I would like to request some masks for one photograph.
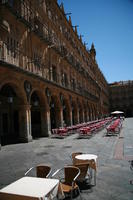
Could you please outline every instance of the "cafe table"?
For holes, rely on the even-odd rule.
[[[59,181],[58,179],[43,178],[33,177],[23,177],[0,190],[0,200],[50,200],[56,197],[58,191]]]
[[[91,159],[95,160],[96,163],[97,161],[98,156],[94,154],[80,154],[81,155],[78,155],[74,158],[78,159],[83,160],[93,160]]]

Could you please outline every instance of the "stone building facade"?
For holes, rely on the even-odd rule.
[[[71,17],[67,18],[62,3],[59,7],[57,0],[24,0],[20,1],[14,0],[1,0],[0,3],[0,131],[1,145],[11,142],[28,142],[37,137],[45,137],[51,135],[51,129],[64,126],[65,125],[69,126],[103,117],[109,113],[109,105],[108,84],[96,61],[96,51],[94,45],[88,51],[82,40],[82,37],[78,35],[76,26],[72,27]]]
[[[119,81],[121,82],[116,82],[109,84],[110,90],[109,88],[110,92],[110,110],[113,111],[117,110],[124,111],[125,117],[133,117],[133,81]]]

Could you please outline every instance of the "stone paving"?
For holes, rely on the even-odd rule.
[[[64,139],[50,138],[40,138],[30,143],[24,144],[19,144],[9,145],[3,146],[0,152],[0,189],[7,185],[16,180],[24,176],[25,171],[32,166],[34,166],[41,163],[45,163],[51,165],[53,172],[57,169],[62,167],[66,164],[71,164],[70,156],[71,152],[79,151],[96,154],[98,155],[98,164],[97,181],[97,185],[90,190],[82,190],[82,193],[81,193],[83,200],[133,200],[133,185],[129,185],[129,180],[133,178],[133,172],[130,170],[128,160],[133,159],[133,118],[126,118],[123,123],[123,127],[119,136],[105,136],[106,130],[104,129],[93,136],[89,139],[78,139],[76,134],[69,136]],[[78,197],[74,199],[80,199]]]

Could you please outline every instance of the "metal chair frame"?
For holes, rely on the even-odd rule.
[[[62,190],[65,194],[68,193],[66,194],[70,193],[70,196],[71,200],[73,199],[73,192],[76,188],[78,190],[80,198],[82,200],[82,197],[81,196],[79,187],[76,183],[76,181],[78,177],[80,174],[80,169],[74,166],[64,166],[64,167],[59,169],[53,173],[51,177],[53,177],[61,171],[64,170],[64,177],[60,179],[60,184],[63,184],[70,187],[70,192],[63,191],[63,189],[61,185]],[[70,175],[70,178],[71,179],[70,182],[68,183],[66,182],[65,184],[66,178],[65,170],[69,170],[70,168],[70,172],[72,172],[71,170],[75,171],[75,175],[73,179],[71,177]]]
[[[52,171],[50,166],[42,164],[38,165],[34,167],[32,167],[26,171],[24,175],[27,176],[31,170],[36,169],[36,173],[37,177],[46,178],[48,178],[50,176],[51,172]],[[40,176],[39,172],[39,168],[45,168],[43,170],[45,171],[46,168],[47,172],[45,176],[42,175],[42,171]]]

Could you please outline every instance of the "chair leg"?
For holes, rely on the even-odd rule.
[[[96,169],[94,172],[94,184],[96,187]]]
[[[78,190],[80,198],[82,200],[82,199],[79,187],[78,186]]]
[[[73,199],[72,194],[73,196],[73,190],[71,190],[71,195],[70,193],[71,197],[70,195],[71,200]]]

